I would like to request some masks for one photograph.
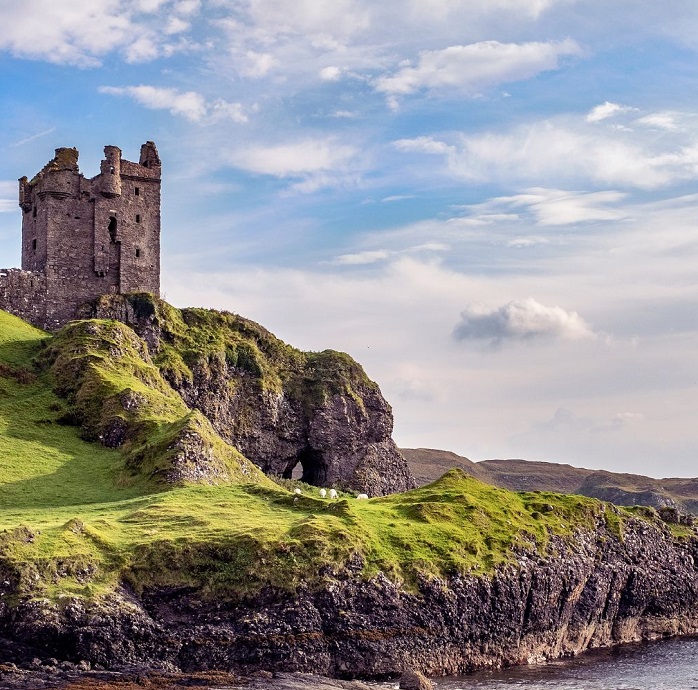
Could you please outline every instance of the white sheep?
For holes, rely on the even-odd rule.
[[[295,488],[294,490],[294,494],[298,495],[302,495],[302,492],[300,488]]]
[[[356,496],[357,500],[364,500],[369,498],[367,494],[363,493],[361,493]]]
[[[321,498],[325,498],[327,494],[327,493],[326,489],[320,487],[319,492]]]
[[[336,499],[338,496],[338,494],[336,490],[332,488],[332,489],[329,490],[329,497],[332,499]]]

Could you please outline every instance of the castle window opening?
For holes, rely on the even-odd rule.
[[[111,216],[109,221],[108,230],[110,237],[111,242],[114,243],[116,242],[117,230],[117,220],[115,216]]]
[[[37,246],[37,241],[35,237],[32,241],[32,249],[35,253]]]
[[[139,187],[135,187],[134,192],[135,196],[139,196],[140,194],[140,189]]]
[[[138,248],[135,249],[135,254],[136,258],[140,258],[140,249]]]
[[[35,218],[37,217],[37,208],[35,205],[33,208],[32,216]]]
[[[140,214],[136,214],[135,219],[137,224],[141,222],[141,218]]]
[[[115,168],[114,166],[110,166],[110,174],[115,174]]]

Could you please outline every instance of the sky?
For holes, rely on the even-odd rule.
[[[513,457],[661,476],[698,476],[698,9],[693,0],[281,0],[0,0],[0,267],[20,265],[20,221],[16,179],[35,174],[60,146],[77,146],[84,175],[97,175],[105,144],[121,146],[125,159],[137,160],[141,143],[155,140],[163,162],[162,296],[174,305],[227,309],[259,322],[301,350],[345,350],[363,364],[393,407],[397,445],[448,449],[474,460]]]

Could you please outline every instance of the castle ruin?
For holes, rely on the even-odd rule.
[[[56,148],[55,157],[30,181],[26,176],[19,179],[19,204],[22,210],[22,248],[21,269],[0,269],[0,307],[44,329],[55,330],[76,317],[82,307],[102,295],[135,292],[149,292],[159,296],[160,270],[160,212],[161,162],[154,142],[146,142],[141,148],[139,163],[123,160],[119,147],[106,145],[100,173],[88,180],[79,172],[77,148]]]

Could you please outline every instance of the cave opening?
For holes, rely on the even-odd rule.
[[[327,469],[325,465],[322,453],[313,449],[306,447],[294,458],[288,463],[282,475],[286,479],[298,479],[308,484],[316,486],[324,486],[327,482]]]

